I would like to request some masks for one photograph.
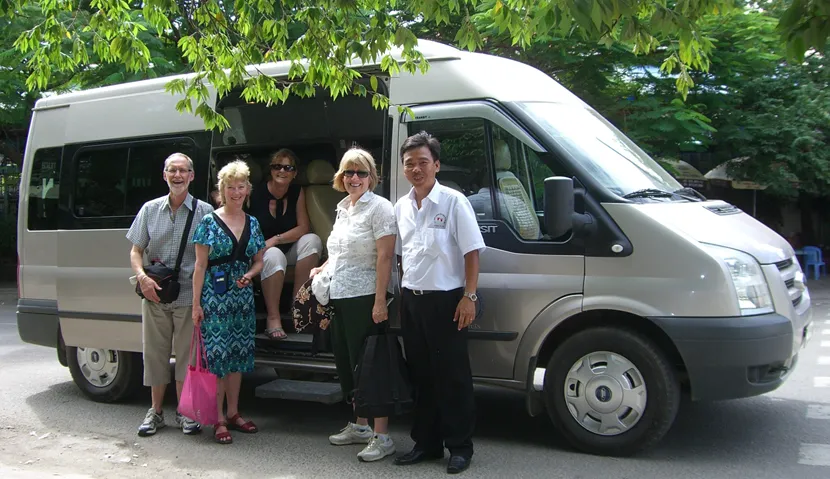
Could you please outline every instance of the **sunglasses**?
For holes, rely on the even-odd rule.
[[[369,176],[369,172],[368,171],[360,170],[344,170],[342,174],[346,177],[352,177],[356,175],[360,178],[363,179],[367,178]]]
[[[291,172],[295,170],[295,167],[291,165],[283,164],[271,164],[270,167],[271,170],[276,171],[285,170],[283,171]]]

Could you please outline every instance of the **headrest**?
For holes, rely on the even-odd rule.
[[[510,170],[512,163],[509,146],[504,140],[496,139],[494,142],[495,169],[498,171],[503,171]]]
[[[254,160],[247,160],[246,163],[250,170],[249,182],[253,185],[258,185],[262,180],[262,169],[260,165]]]
[[[306,177],[309,184],[316,185],[330,184],[336,172],[336,171],[330,163],[324,160],[316,159],[310,162],[306,170]]]

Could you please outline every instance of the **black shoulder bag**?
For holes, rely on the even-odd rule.
[[[178,298],[180,291],[180,284],[178,280],[180,269],[190,230],[198,203],[198,200],[194,197],[192,202],[192,206],[187,219],[181,241],[174,270],[160,262],[154,262],[150,265],[144,267],[145,274],[156,282],[161,289],[157,291],[160,302],[166,304],[174,302]],[[136,292],[139,297],[146,299],[141,290],[140,282],[136,282]]]

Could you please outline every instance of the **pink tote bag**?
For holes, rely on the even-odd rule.
[[[218,421],[217,398],[217,377],[207,369],[207,360],[200,328],[196,326],[194,330],[191,346],[190,358],[193,358],[193,348],[196,347],[196,365],[189,364],[179,404],[178,411],[184,416],[193,420],[202,425],[215,425]]]

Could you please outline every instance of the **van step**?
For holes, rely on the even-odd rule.
[[[343,398],[340,384],[335,382],[330,383],[281,379],[277,379],[257,387],[255,390],[255,396],[261,398],[272,398],[293,400],[315,402],[319,402],[325,404],[334,404],[340,402]]]
[[[286,338],[281,340],[270,340],[265,334],[261,333],[255,335],[256,348],[265,351],[295,351],[306,352],[310,351],[313,339],[312,335],[308,334],[287,333]]]

